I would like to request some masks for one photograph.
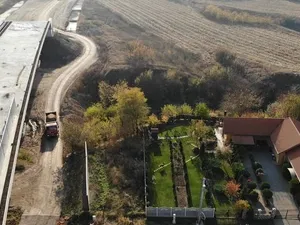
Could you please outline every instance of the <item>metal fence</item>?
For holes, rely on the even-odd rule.
[[[294,209],[290,210],[283,210],[279,209],[281,210],[277,210],[275,216],[275,218],[280,219],[299,219],[299,211]]]
[[[149,217],[169,217],[169,218],[173,217],[173,214],[175,214],[177,218],[197,218],[199,215],[199,208],[183,208],[173,207],[175,208],[169,207],[147,207],[146,210],[146,216]],[[213,208],[204,208],[200,211],[202,211],[206,217],[207,218],[214,218],[215,216],[215,209]]]

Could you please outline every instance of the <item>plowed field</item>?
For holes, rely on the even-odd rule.
[[[253,27],[226,25],[216,23],[207,19],[190,7],[165,0],[98,0],[104,7],[121,16],[130,23],[134,24],[144,29],[148,32],[156,35],[167,41],[170,41],[181,47],[193,52],[202,54],[205,59],[211,60],[215,51],[219,48],[225,48],[238,54],[238,55],[251,61],[261,63],[268,67],[279,70],[295,71],[299,71],[300,67],[300,35],[296,32],[291,31],[279,27],[265,28],[267,29]]]

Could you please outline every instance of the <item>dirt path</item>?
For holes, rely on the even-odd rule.
[[[233,26],[216,23],[207,19],[190,7],[189,7],[166,0],[138,0],[134,1],[128,0],[98,0],[100,4],[132,23],[168,41],[175,43],[179,47],[184,48],[195,53],[201,53],[205,59],[210,59],[215,51],[220,48],[224,48],[229,49],[242,57],[257,63],[262,63],[266,66],[281,70],[299,71],[300,67],[300,34],[296,32],[290,31],[277,27],[267,29],[247,26]]]
[[[35,192],[32,199],[30,208],[26,208],[20,224],[23,225],[39,224],[54,223],[60,214],[60,205],[59,200],[56,195],[56,191],[58,190],[59,181],[56,180],[59,176],[59,172],[62,167],[62,151],[63,151],[61,138],[59,138],[57,142],[52,140],[45,140],[42,151],[44,152],[41,157],[39,165],[40,166],[38,179],[35,185]],[[97,49],[94,43],[87,38],[77,34],[58,31],[59,32],[82,43],[84,47],[83,54],[66,67],[66,69],[60,75],[53,84],[49,92],[45,111],[51,110],[60,111],[60,104],[67,90],[81,73],[95,62],[97,58]]]

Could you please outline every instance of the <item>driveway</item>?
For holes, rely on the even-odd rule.
[[[281,167],[276,165],[274,161],[272,160],[271,153],[267,150],[269,149],[260,149],[258,150],[254,150],[252,153],[256,161],[257,161],[262,165],[265,175],[263,178],[263,181],[267,182],[271,185],[271,189],[273,192],[273,203],[276,208],[280,211],[283,212],[287,210],[297,210],[297,208],[295,204],[291,194],[289,192],[289,185],[282,175],[281,171]]]

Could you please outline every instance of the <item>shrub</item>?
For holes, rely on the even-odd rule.
[[[268,200],[269,199],[271,199],[273,195],[273,192],[269,189],[264,189],[262,192],[263,197]]]
[[[240,186],[242,186],[234,181],[230,181],[228,182],[227,183],[225,187],[225,192],[228,197],[234,198],[238,197],[240,189]]]
[[[254,162],[253,166],[254,170],[256,170],[263,167],[262,166],[260,163],[256,162]]]
[[[250,178],[250,176],[251,176],[249,171],[245,170],[243,172],[243,176],[246,178]]]
[[[259,195],[257,191],[251,191],[248,196],[251,201],[253,202],[257,202],[259,197]]]
[[[245,168],[243,164],[238,162],[237,163],[233,163],[232,165],[232,169],[235,177],[236,178],[241,175]]]
[[[216,184],[214,187],[214,191],[218,194],[224,194],[225,192],[225,185],[221,184]]]
[[[300,193],[300,184],[298,179],[297,178],[293,178],[289,183],[290,187],[290,191],[292,195],[296,195],[296,194]]]
[[[239,200],[235,203],[234,208],[236,212],[240,212],[244,210],[246,210],[250,208],[250,205],[248,201],[244,200]]]
[[[256,175],[257,175],[261,173],[265,173],[264,172],[262,168],[259,168],[255,171]]]
[[[254,182],[248,182],[248,184],[247,185],[250,190],[252,190],[256,188],[257,186],[258,185]]]
[[[196,116],[200,116],[203,119],[208,119],[209,117],[209,109],[205,103],[199,103],[195,106],[194,113]]]
[[[270,189],[270,184],[266,182],[265,182],[263,183],[262,183],[260,187],[261,187],[262,190],[266,189]]]
[[[212,169],[212,173],[213,173],[215,178],[218,179],[224,179],[225,174],[223,170],[221,168],[213,166]]]

